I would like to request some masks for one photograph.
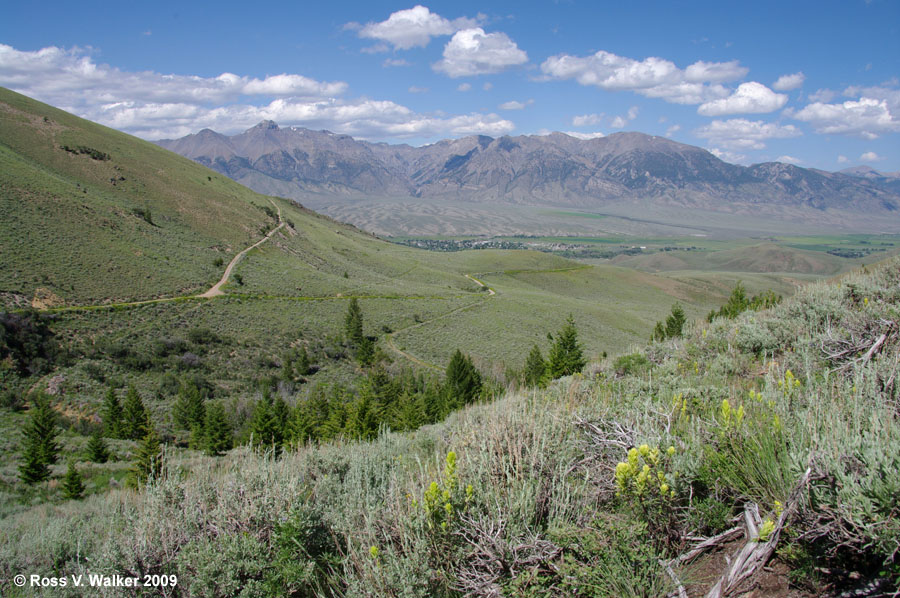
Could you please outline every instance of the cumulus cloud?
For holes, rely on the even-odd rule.
[[[840,163],[846,163],[849,161],[847,157],[843,155],[839,155],[837,158],[837,162]]]
[[[828,134],[843,134],[861,137],[865,139],[874,139],[883,134],[900,132],[900,120],[896,115],[900,113],[897,107],[889,104],[888,99],[862,96],[857,100],[849,100],[842,103],[834,104],[815,102],[792,114],[793,118],[812,124],[816,132]]]
[[[697,104],[728,96],[730,91],[720,83],[742,78],[748,71],[736,61],[717,63],[699,61],[681,70],[673,62],[657,57],[651,57],[641,60],[621,56],[605,51],[599,51],[593,55],[581,57],[564,54],[549,57],[540,65],[545,78],[561,80],[572,79],[585,86],[592,85],[608,91],[631,91],[648,97],[659,98],[671,103],[688,104]]]
[[[484,19],[459,18],[451,21],[431,11],[426,7],[418,5],[410,9],[402,10],[393,13],[384,21],[375,23],[371,22],[363,26],[352,23],[348,24],[345,28],[359,29],[358,34],[361,38],[375,39],[384,42],[390,43],[396,49],[406,50],[415,47],[425,47],[430,41],[432,37],[451,35],[460,30],[475,27]]]
[[[680,130],[681,130],[681,126],[677,124],[676,124],[667,128],[665,135],[666,137],[670,137]]]
[[[23,92],[58,106],[75,107],[98,103],[114,103],[122,100],[173,103],[184,102],[188,103],[207,102],[224,103],[234,101],[243,96],[257,95],[283,97],[325,98],[340,95],[348,88],[345,82],[321,82],[301,75],[283,74],[260,79],[226,73],[213,77],[166,75],[150,71],[134,72],[123,71],[108,65],[95,63],[86,50],[77,48],[71,50],[49,47],[36,51],[19,51],[7,45],[0,44],[0,84]]]
[[[797,165],[801,164],[803,162],[801,159],[787,155],[783,155],[776,158],[776,162],[780,162],[787,163]]]
[[[591,126],[595,125],[599,123],[603,115],[602,114],[598,115],[599,114],[591,113],[593,114],[579,115],[573,117],[572,121],[572,125],[578,127],[587,126]]]
[[[457,90],[461,92],[466,92],[471,90],[472,88],[471,84],[466,82],[461,84],[457,87]]]
[[[860,160],[866,162],[875,162],[884,159],[876,153],[872,151],[869,151],[864,153],[860,156]]]
[[[511,67],[523,64],[528,61],[527,54],[522,50],[503,32],[486,33],[480,28],[471,28],[456,32],[444,48],[443,59],[433,65],[433,69],[454,78],[457,77],[496,73]]]
[[[500,105],[499,108],[505,110],[521,110],[530,105],[534,103],[534,99],[530,99],[525,102],[515,101],[516,100],[506,102]]]
[[[179,137],[207,127],[225,133],[234,133],[250,127],[262,120],[273,120],[281,124],[320,128],[371,139],[427,137],[470,134],[500,135],[512,132],[515,124],[495,114],[442,115],[416,113],[404,106],[390,101],[340,98],[348,86],[342,82],[321,82],[297,74],[281,74],[260,79],[227,73],[214,77],[167,75],[154,72],[130,72],[94,62],[87,51],[79,49],[68,50],[52,47],[32,52],[21,52],[0,43],[0,84],[88,119],[149,139]]]
[[[700,114],[706,116],[720,116],[729,114],[748,113],[766,113],[775,111],[784,106],[788,99],[787,95],[775,93],[764,85],[757,82],[747,82],[739,85],[737,89],[730,96],[704,103],[696,110]]]
[[[402,67],[411,66],[410,62],[404,59],[386,59],[383,63],[383,67]]]
[[[833,90],[827,89],[820,89],[815,92],[811,94],[809,94],[808,99],[813,102],[829,103],[835,98],[837,94]]]
[[[744,119],[730,119],[725,121],[715,120],[695,131],[695,135],[708,140],[715,145],[730,149],[765,149],[765,140],[775,138],[788,138],[800,136],[802,132],[793,125],[781,125],[759,121],[751,121]]]
[[[802,86],[802,85],[805,80],[805,76],[801,71],[793,74],[787,74],[780,77],[773,83],[772,88],[778,91],[787,91],[796,89]]]

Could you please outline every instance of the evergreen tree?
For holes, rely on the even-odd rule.
[[[524,367],[524,379],[525,385],[531,387],[544,385],[546,381],[547,369],[547,364],[542,355],[539,347],[535,344],[532,349],[527,358]]]
[[[448,412],[473,402],[480,392],[482,385],[482,379],[480,374],[473,364],[470,358],[457,349],[448,364],[445,377],[445,391],[447,398],[445,406],[445,413],[441,414],[442,418]]]
[[[356,347],[356,354],[355,354],[357,361],[361,366],[366,367],[370,366],[374,362],[375,352],[375,343],[365,336],[362,339]]]
[[[218,456],[226,452],[232,448],[232,430],[223,407],[219,402],[213,401],[206,410],[206,417],[204,425],[204,449],[209,456]]]
[[[309,374],[311,365],[310,358],[305,346],[301,346],[293,365],[296,375],[301,376],[305,376]]]
[[[282,357],[281,379],[286,382],[292,382],[295,378],[295,370],[292,362],[293,360],[290,352],[285,352]]]
[[[96,430],[87,443],[87,457],[91,462],[98,463],[106,463],[110,457],[109,452],[100,430]]]
[[[35,398],[29,414],[29,419],[23,430],[23,448],[22,463],[19,467],[20,477],[25,484],[34,484],[46,480],[50,477],[50,466],[56,462],[59,451],[59,447],[56,441],[58,433],[55,413],[50,405],[49,400],[44,394],[38,394]]]
[[[363,319],[361,309],[355,296],[350,301],[345,319],[345,332],[347,340],[355,347],[358,347],[364,338],[363,329]]]
[[[62,493],[64,498],[69,499],[79,499],[83,498],[85,487],[82,476],[75,466],[71,459],[68,463],[67,471],[62,482]]]
[[[264,397],[256,402],[250,426],[251,440],[252,447],[261,452],[272,449],[276,457],[280,454],[283,440],[283,429],[276,417],[269,399]]]
[[[142,400],[136,389],[133,385],[129,385],[123,406],[123,422],[122,429],[124,438],[134,440],[140,440],[147,434],[146,423],[150,420]]]
[[[586,364],[581,348],[578,343],[576,330],[573,317],[570,315],[562,329],[557,333],[555,341],[549,355],[549,372],[552,379],[558,378],[580,372]]]
[[[139,487],[153,477],[161,474],[163,462],[161,442],[155,428],[146,416],[144,422],[140,427],[144,434],[137,448],[129,473],[128,484],[132,487]]]
[[[667,317],[665,330],[667,338],[674,338],[681,337],[686,319],[685,313],[682,307],[677,302],[672,306],[671,315]]]
[[[201,428],[205,419],[205,409],[204,400],[201,392],[197,385],[192,382],[182,383],[178,397],[175,402],[172,409],[173,420],[176,426],[181,429],[192,430],[197,428]]]
[[[284,400],[280,396],[271,403],[272,416],[275,422],[277,429],[277,434],[283,441],[286,437],[288,432],[290,416],[290,409]]]
[[[661,321],[657,321],[653,332],[651,336],[651,340],[662,341],[666,339],[666,329]]]
[[[109,388],[107,392],[104,404],[102,418],[104,430],[106,435],[111,438],[123,438],[123,417],[122,408],[118,398],[113,388]]]

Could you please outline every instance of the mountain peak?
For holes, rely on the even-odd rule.
[[[249,130],[279,130],[279,126],[274,121],[270,120],[263,120],[252,128]]]

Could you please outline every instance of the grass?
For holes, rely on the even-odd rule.
[[[817,473],[779,546],[779,560],[812,595],[853,587],[854,579],[875,580],[887,592],[900,578],[895,560],[900,433],[896,411],[896,391],[881,384],[896,367],[898,342],[895,336],[868,362],[855,357],[831,359],[824,350],[839,340],[881,331],[879,323],[897,318],[899,262],[894,259],[870,274],[851,274],[838,283],[811,285],[773,309],[695,326],[684,339],[644,346],[650,369],[616,375],[610,361],[592,365],[587,373],[558,381],[545,390],[528,389],[455,413],[442,423],[405,434],[385,432],[375,441],[300,447],[277,460],[238,448],[218,461],[185,451],[169,455],[169,476],[138,492],[118,490],[77,502],[41,505],[0,520],[0,573],[6,578],[24,568],[40,573],[118,572],[178,574],[180,591],[201,595],[250,594],[457,596],[476,588],[538,596],[558,594],[664,596],[673,586],[657,562],[687,549],[685,537],[700,525],[710,534],[720,531],[747,500],[757,501],[763,517],[772,517],[811,458]],[[673,492],[662,510],[656,494],[617,493],[613,469],[627,458],[627,446],[673,447],[663,470]],[[432,526],[427,493],[432,481],[447,492],[446,526]],[[855,573],[821,579],[811,574],[815,568]],[[692,579],[694,568],[678,569],[683,579]],[[712,503],[725,506],[726,513],[708,509]],[[451,450],[456,468],[447,470]],[[714,562],[701,559],[697,570]]]

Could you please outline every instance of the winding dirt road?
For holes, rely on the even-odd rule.
[[[264,237],[260,240],[237,254],[228,264],[220,280],[205,292],[195,296],[201,298],[208,298],[223,295],[222,286],[227,283],[233,269],[243,256],[253,249],[270,239],[285,224],[282,219],[281,210],[279,206],[270,200],[269,200],[277,211],[279,224]]]

